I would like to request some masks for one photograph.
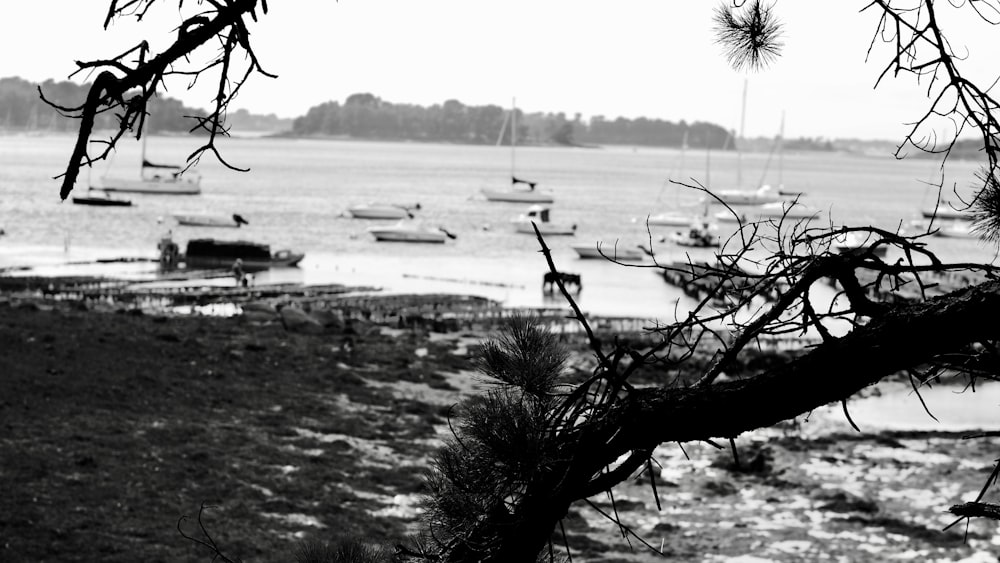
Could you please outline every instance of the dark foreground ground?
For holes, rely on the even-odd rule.
[[[208,504],[203,523],[226,555],[250,561],[289,561],[300,538],[335,539],[353,535],[390,543],[404,536],[417,522],[421,476],[438,441],[447,431],[447,407],[473,388],[472,361],[480,334],[435,334],[426,330],[353,326],[347,339],[342,325],[296,333],[268,315],[215,318],[87,311],[75,304],[0,299],[0,561],[212,561],[212,553],[181,535],[176,526],[196,536],[199,507]],[[917,433],[829,435],[804,440],[793,428],[740,439],[747,465],[735,470],[728,455],[697,444],[687,446],[688,461],[675,445],[660,448],[657,481],[661,505],[658,510],[646,476],[617,490],[614,505],[604,496],[573,510],[565,525],[577,561],[658,561],[634,538],[627,540],[597,512],[618,513],[624,523],[672,560],[715,561],[996,561],[1000,537],[992,523],[963,524],[944,532],[947,506],[976,496],[1000,447],[995,439],[962,440],[960,435]]]

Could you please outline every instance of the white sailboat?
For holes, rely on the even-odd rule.
[[[681,210],[680,195],[680,186],[675,186],[675,209],[648,216],[645,223],[649,226],[663,226],[682,227],[690,225],[700,215],[689,211],[686,212]],[[678,176],[683,176],[684,168],[684,159],[687,147],[687,141],[688,137],[686,129],[682,141],[680,157],[679,172]]]
[[[521,179],[516,176],[516,164],[515,160],[517,132],[516,117],[516,100],[512,100],[512,107],[508,119],[505,119],[497,144],[501,143],[508,121],[510,125],[510,151],[511,187],[507,189],[491,189],[485,188],[481,190],[487,201],[523,203],[554,203],[554,198],[551,192],[536,190],[537,183]],[[526,185],[528,189],[518,188],[521,184]]]
[[[705,198],[706,203],[719,203],[730,206],[756,206],[780,202],[785,199],[779,190],[774,190],[770,185],[761,185],[755,189],[745,189],[741,188],[713,191],[715,198],[709,197]],[[743,92],[739,140],[742,141],[745,118],[745,113],[747,93],[747,83],[745,79]],[[742,148],[738,142],[737,147],[737,185],[742,185]]]
[[[103,176],[101,189],[107,192],[118,192],[181,195],[196,195],[201,193],[200,182],[200,175],[194,171],[184,171],[183,166],[168,164],[155,164],[146,159],[146,138],[145,134],[142,138],[142,160],[139,179],[120,178]]]

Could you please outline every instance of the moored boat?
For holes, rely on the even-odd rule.
[[[537,226],[539,233],[543,235],[574,235],[577,228],[575,224],[568,224],[552,222],[550,216],[551,211],[549,207],[541,205],[531,205],[527,211],[516,218],[512,220],[516,232],[531,234],[535,234],[535,226]]]
[[[974,224],[970,221],[955,220],[942,223],[936,230],[935,235],[940,237],[957,238],[979,238],[980,233],[976,231]]]
[[[678,227],[690,225],[695,218],[695,216],[678,212],[665,212],[658,214],[649,216],[646,220],[646,224],[650,226],[669,226]]]
[[[389,226],[370,227],[366,230],[375,237],[375,241],[392,242],[429,243],[443,243],[448,239],[456,239],[455,235],[440,227],[429,227],[415,223],[410,223],[402,222]]]
[[[713,193],[718,199],[711,197],[705,197],[705,203],[720,203],[731,206],[755,206],[773,203],[781,202],[785,199],[769,185],[765,185],[753,190],[743,190],[735,189],[714,191]]]
[[[856,232],[849,232],[840,235],[834,238],[831,244],[831,249],[840,254],[859,254],[870,252],[875,256],[880,258],[885,257],[887,251],[887,247],[884,243],[876,246],[872,244],[876,239],[875,235],[870,235],[866,237],[862,237]]]
[[[707,248],[720,246],[719,238],[715,233],[715,227],[706,221],[701,220],[692,223],[688,229],[671,233],[667,238],[672,242],[681,246]]]
[[[581,259],[608,259],[618,261],[635,261],[642,260],[646,254],[645,250],[640,247],[627,247],[623,246],[602,244],[599,240],[596,244],[590,244],[572,245],[573,249]]]
[[[196,195],[201,193],[200,176],[196,171],[186,171],[183,166],[168,164],[156,164],[146,160],[146,136],[143,136],[140,175],[139,179],[129,179],[103,176],[101,189],[107,192],[121,192],[168,195]]]
[[[206,268],[231,267],[237,259],[242,260],[242,268],[248,271],[266,269],[274,267],[288,267],[295,266],[304,258],[304,254],[285,250],[272,252],[270,246],[265,244],[243,241],[222,241],[214,239],[194,239],[187,243],[186,252],[180,259],[187,268]]]
[[[517,125],[517,116],[516,101],[512,100],[512,107],[504,121],[497,142],[498,147],[503,139],[508,123],[510,123],[510,165],[511,187],[507,189],[482,189],[481,192],[488,201],[518,203],[533,203],[537,204],[554,202],[554,197],[551,193],[536,190],[537,182],[525,180],[517,177],[515,173],[516,149],[518,132]],[[518,184],[524,184],[527,188],[518,188]]]
[[[790,201],[779,201],[762,205],[753,209],[738,213],[734,213],[728,210],[720,211],[714,215],[717,222],[724,223],[732,223],[741,222],[745,224],[750,222],[769,219],[788,220],[815,219],[820,215],[820,211],[804,204]]]
[[[248,221],[238,214],[226,215],[222,214],[218,215],[212,214],[175,214],[174,217],[178,224],[184,226],[219,227],[231,227],[238,228],[245,224],[249,224]]]
[[[536,191],[533,187],[529,189],[517,189],[513,188],[506,190],[482,189],[481,192],[488,201],[516,203],[554,203],[554,198],[550,192]]]
[[[116,198],[111,197],[108,193],[102,190],[93,190],[88,190],[87,195],[83,196],[73,196],[72,202],[78,205],[101,206],[132,206],[131,200]]]
[[[419,203],[412,205],[405,205],[381,203],[368,203],[349,207],[348,211],[353,218],[366,219],[391,220],[396,220],[408,218],[413,218],[412,210],[418,210],[421,208]]]

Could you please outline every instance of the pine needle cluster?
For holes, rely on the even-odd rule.
[[[758,71],[774,62],[780,54],[783,44],[781,40],[782,25],[773,12],[773,6],[764,6],[760,0],[754,0],[747,5],[742,2],[724,3],[717,8],[713,19],[716,42],[724,47],[726,56],[731,66],[738,71],[747,70]]]
[[[462,560],[461,554],[488,554],[501,539],[505,527],[516,525],[515,507],[530,484],[559,461],[551,412],[559,399],[556,392],[562,377],[566,354],[550,332],[526,318],[513,318],[501,331],[500,335],[484,345],[478,369],[495,385],[483,395],[469,400],[460,409],[453,437],[438,453],[434,462],[434,471],[428,478],[429,495],[426,502],[428,532],[444,553],[456,560]]]

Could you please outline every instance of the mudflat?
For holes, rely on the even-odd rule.
[[[70,300],[2,298],[0,306],[0,561],[211,561],[212,553],[177,530],[204,540],[196,518],[203,505],[203,526],[227,556],[252,561],[288,561],[302,537],[329,541],[355,535],[375,542],[396,543],[417,526],[423,477],[436,446],[447,435],[450,406],[481,385],[473,369],[478,342],[490,332],[394,325],[313,315],[300,323],[265,310],[229,317],[154,314],[92,306]],[[952,519],[945,511],[952,504],[973,499],[988,476],[1000,445],[997,438],[963,440],[960,434],[939,432],[801,433],[791,426],[738,439],[743,465],[735,467],[730,453],[704,444],[665,445],[657,450],[656,501],[647,473],[616,489],[614,499],[602,496],[572,509],[564,525],[576,561],[663,561],[600,513],[612,515],[671,560],[852,560],[979,560],[996,551],[997,525],[983,521],[942,530]],[[568,336],[575,370],[588,370],[585,342]],[[557,531],[554,546],[565,542]]]

